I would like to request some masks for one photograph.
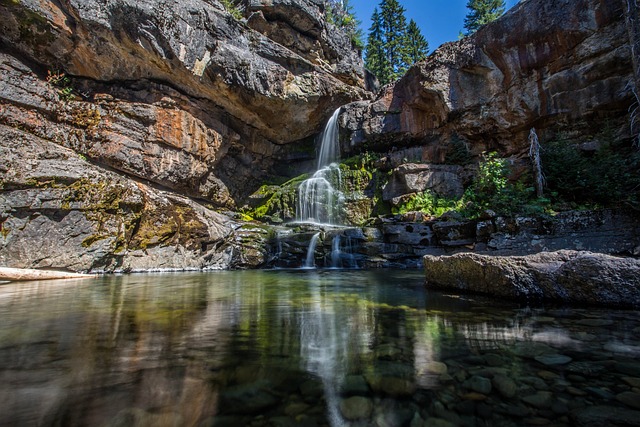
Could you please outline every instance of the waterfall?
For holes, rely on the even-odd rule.
[[[326,125],[322,135],[321,144],[318,162],[317,170],[319,170],[338,160],[340,155],[338,126],[337,122],[340,111],[339,107],[332,115]]]
[[[331,268],[359,268],[353,253],[354,252],[352,242],[350,236],[342,236],[338,234],[332,239],[331,264]],[[342,243],[344,238],[344,244]]]
[[[340,259],[341,255],[340,246],[340,235],[335,235],[332,241],[331,264],[331,268],[336,268],[340,267]]]
[[[337,109],[330,118],[322,134],[321,143],[318,160],[318,168],[312,177],[302,182],[298,190],[297,220],[301,222],[310,222],[324,224],[337,224],[339,215],[340,207],[345,197],[340,190],[342,177],[339,166],[335,162],[339,157],[340,152],[339,145],[337,120],[341,109]]]
[[[304,266],[306,268],[314,268],[315,266],[315,261],[314,256],[317,243],[319,239],[320,234],[319,232],[315,234],[314,234],[310,242],[307,252],[306,260]]]

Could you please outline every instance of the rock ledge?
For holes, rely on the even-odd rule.
[[[640,259],[624,258],[590,252],[561,250],[556,252],[546,252],[525,256],[493,256],[470,253],[461,253],[449,256],[437,256],[425,255],[424,262],[426,277],[426,286],[433,289],[453,289],[486,294],[507,298],[533,300],[553,300],[573,303],[607,305],[626,307],[640,307]]]

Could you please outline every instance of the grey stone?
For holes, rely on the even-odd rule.
[[[342,400],[340,403],[340,411],[345,418],[349,420],[368,419],[372,413],[373,407],[372,401],[368,398],[360,396],[355,396]]]
[[[545,408],[549,408],[553,401],[553,393],[545,391],[540,391],[535,394],[523,397],[522,401],[536,408],[540,409]]]
[[[508,398],[513,398],[517,391],[517,386],[515,382],[510,378],[504,375],[497,375],[492,378],[492,382],[493,386],[503,397]]]
[[[545,355],[536,356],[535,359],[538,362],[548,366],[563,365],[567,364],[572,361],[571,357],[559,354],[543,354]]]
[[[640,393],[636,392],[626,391],[628,392],[623,392],[615,396],[616,400],[622,403],[635,409],[640,409]]]
[[[487,395],[491,392],[492,388],[491,381],[487,378],[482,377],[478,376],[473,376],[466,381],[465,380],[464,386],[469,389],[482,394]]]
[[[424,263],[428,288],[456,289],[477,292],[508,298],[558,300],[577,303],[604,304],[619,306],[640,306],[640,260],[616,257],[588,252],[565,251],[567,250],[519,257],[503,257],[466,253],[437,257],[428,255],[424,256]]]

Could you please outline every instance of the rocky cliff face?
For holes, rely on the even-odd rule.
[[[535,127],[542,142],[557,138],[591,140],[607,125],[621,138],[629,138],[629,107],[633,102],[634,63],[638,59],[629,36],[637,38],[632,19],[637,15],[637,8],[624,0],[528,0],[521,2],[500,19],[459,42],[445,44],[425,61],[415,66],[396,84],[385,87],[375,101],[354,103],[346,107],[341,117],[343,149],[350,151],[371,150],[396,150],[391,155],[419,163],[447,163],[453,142],[462,142],[475,155],[487,151],[498,151],[501,155],[518,159],[526,157],[528,148],[527,135]]]
[[[262,33],[231,17],[217,1],[159,2],[155,1],[114,3],[105,1],[42,2],[25,0],[0,2],[2,50],[30,64],[27,74],[35,81],[46,76],[47,70],[66,73],[77,96],[73,103],[36,106],[45,113],[37,126],[56,133],[56,127],[66,125],[80,109],[93,117],[89,133],[86,125],[76,137],[65,136],[68,132],[58,132],[57,142],[119,170],[222,206],[235,204],[269,174],[275,161],[289,155],[286,145],[306,139],[317,133],[332,110],[345,103],[366,97],[362,64],[346,36],[323,21],[322,3],[307,1],[275,1],[259,7],[255,5],[248,21]],[[24,116],[31,112],[21,108],[22,80],[26,72],[5,70],[6,78],[2,97],[6,106],[2,122],[31,126],[35,123]],[[316,47],[314,56],[303,57],[298,52],[307,51],[307,45]],[[286,23],[277,22],[278,16],[288,16]]]
[[[0,0],[0,207],[0,264],[21,267],[56,267],[77,270],[225,267],[260,263],[246,260],[244,238],[234,230],[239,226],[211,208],[235,208],[281,165],[312,145],[314,136],[337,106],[369,96],[365,89],[362,62],[347,36],[324,21],[323,3],[315,0],[250,2],[245,19],[236,21],[218,1],[64,1]]]

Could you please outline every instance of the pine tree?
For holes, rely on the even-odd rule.
[[[381,18],[377,8],[375,8],[372,17],[372,24],[369,30],[369,33],[366,50],[365,67],[375,75],[382,84],[387,84],[390,80],[391,70],[385,50],[385,42],[383,34]]]
[[[394,81],[402,75],[408,67],[407,36],[407,27],[404,7],[399,4],[398,0],[382,0],[380,7],[381,8],[380,15],[384,37],[384,48],[391,70],[390,81]]]
[[[464,27],[467,31],[467,34],[471,34],[478,30],[482,26],[495,20],[503,14],[505,10],[505,4],[504,0],[468,0],[467,7],[470,11],[466,16],[464,22]]]
[[[410,59],[410,64],[416,63],[426,58],[429,50],[429,45],[427,41],[421,33],[419,28],[414,20],[410,20],[407,32],[407,45],[408,55]]]
[[[416,62],[425,58],[428,51],[428,43],[421,33],[416,23],[412,19],[409,25],[406,25],[405,10],[397,0],[381,0],[380,9],[376,8],[371,18],[372,24],[369,33],[366,50],[365,65],[378,79],[382,85],[392,82],[402,76],[408,68]]]

